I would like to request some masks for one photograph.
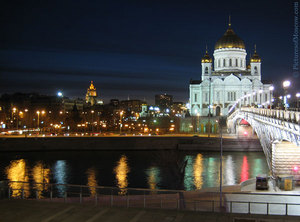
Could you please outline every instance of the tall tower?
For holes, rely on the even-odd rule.
[[[202,82],[206,77],[206,79],[210,77],[208,76],[211,76],[212,70],[212,59],[209,55],[206,47],[206,52],[204,56],[203,56],[201,60],[202,70]]]
[[[87,90],[86,97],[86,103],[90,103],[92,106],[96,103],[96,99],[97,95],[96,89],[93,84],[93,82],[92,80],[90,86]]]
[[[255,77],[259,80],[261,80],[261,59],[257,53],[256,50],[256,44],[255,46],[255,50],[253,55],[250,60],[251,71],[251,75]]]

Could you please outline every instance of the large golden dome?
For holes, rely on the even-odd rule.
[[[215,45],[215,51],[216,49],[229,48],[236,48],[245,49],[245,46],[244,41],[237,36],[231,27],[230,23],[229,26],[227,30],[224,34],[217,42]]]

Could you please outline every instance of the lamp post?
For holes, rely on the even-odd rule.
[[[122,121],[122,119],[123,111],[120,111],[120,135],[121,135]]]
[[[93,125],[94,123],[93,121],[94,117],[93,119],[94,111],[95,110],[91,110],[92,116],[92,135],[94,131]]]
[[[297,107],[297,112],[299,108],[299,103],[300,93],[296,93]]]
[[[36,112],[38,116],[37,123],[37,127],[39,130],[39,119],[40,111],[38,111]]]
[[[285,110],[287,110],[287,90],[291,84],[292,83],[288,80],[287,80],[283,82],[284,94],[284,102]]]
[[[274,86],[270,86],[269,88],[270,94],[270,109],[272,109],[272,105],[273,95]]]
[[[210,123],[211,109],[211,75],[209,78],[209,104],[208,108],[209,112],[208,118],[209,116],[208,121],[208,137],[210,137],[210,129],[211,131],[210,127],[211,129]]]

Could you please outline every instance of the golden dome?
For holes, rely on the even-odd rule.
[[[261,62],[261,58],[259,56],[256,51],[256,44],[255,47],[255,51],[253,55],[250,60],[251,64],[253,61],[254,63],[257,62]]]
[[[201,62],[204,63],[212,63],[212,60],[207,51],[206,49],[206,52],[204,56],[202,57]]]
[[[237,36],[231,27],[231,25],[229,22],[229,26],[227,30],[224,34],[217,42],[215,45],[215,51],[216,49],[229,48],[236,48],[245,49],[245,46],[244,41]]]

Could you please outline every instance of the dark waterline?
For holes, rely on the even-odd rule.
[[[215,152],[177,152],[175,155],[166,151],[162,152],[156,151],[131,151],[121,152],[113,151],[73,152],[38,152],[1,154],[0,161],[0,180],[11,180],[35,182],[74,184],[84,185],[115,186],[121,188],[129,187],[134,188],[167,189],[172,189],[181,188],[178,184],[180,174],[174,162],[176,158],[187,163],[183,177],[183,189],[188,190],[192,190],[210,187],[214,187],[219,185],[219,153]],[[223,158],[223,185],[233,185],[254,177],[258,174],[267,173],[269,172],[264,153],[260,152],[225,152]]]

